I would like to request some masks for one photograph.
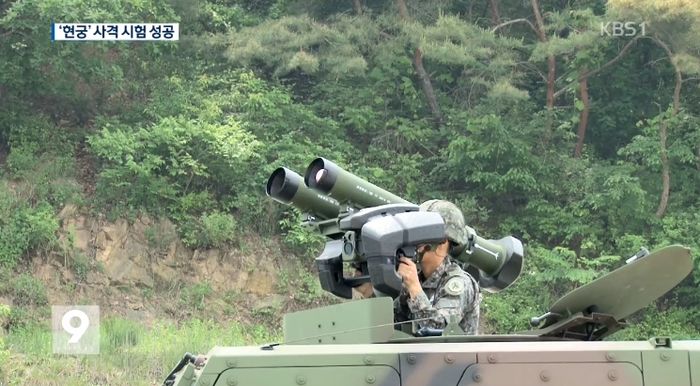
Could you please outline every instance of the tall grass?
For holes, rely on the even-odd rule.
[[[47,326],[35,324],[14,329],[6,338],[6,345],[10,352],[10,359],[0,366],[0,384],[15,385],[59,385],[63,386],[102,385],[158,385],[185,352],[205,353],[214,346],[231,345],[248,345],[281,340],[279,336],[259,326],[249,327],[238,324],[223,325],[212,321],[193,319],[178,325],[163,320],[148,328],[131,320],[112,318],[101,322],[101,337],[100,354],[93,356],[76,356],[56,355],[52,353],[52,334]]]

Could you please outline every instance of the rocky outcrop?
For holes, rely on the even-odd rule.
[[[202,282],[208,282],[215,292],[232,290],[262,297],[274,292],[279,266],[279,251],[272,249],[275,243],[266,242],[255,235],[247,236],[244,241],[247,252],[237,249],[223,250],[219,249],[191,250],[178,239],[175,226],[166,219],[154,220],[146,216],[139,217],[133,224],[121,219],[111,222],[81,215],[75,207],[67,206],[59,213],[63,230],[61,239],[65,247],[94,260],[95,266],[100,268],[107,285],[124,285],[145,288],[170,288]],[[95,272],[88,272],[87,282],[100,280]]]

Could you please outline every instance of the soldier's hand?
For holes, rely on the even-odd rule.
[[[353,299],[364,299],[374,297],[374,290],[371,282],[367,282],[353,288]],[[354,277],[364,276],[363,272],[357,267],[355,271]]]
[[[411,259],[402,256],[399,260],[399,265],[397,271],[402,278],[404,287],[406,288],[412,298],[419,292],[422,290],[419,279],[416,265]]]

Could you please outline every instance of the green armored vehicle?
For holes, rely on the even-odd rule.
[[[546,314],[531,319],[532,330],[510,335],[464,335],[456,320],[451,320],[443,330],[413,330],[413,323],[394,323],[392,298],[398,294],[402,284],[396,269],[398,255],[414,257],[416,245],[444,240],[444,224],[440,214],[418,211],[418,207],[347,172],[328,160],[318,158],[311,163],[304,178],[285,168],[277,168],[268,181],[267,194],[281,202],[294,205],[308,213],[307,223],[315,227],[329,239],[323,252],[316,260],[322,288],[340,297],[351,299],[353,288],[371,282],[376,297],[288,314],[284,319],[284,342],[256,347],[215,347],[205,355],[186,354],[165,380],[165,385],[238,386],[288,385],[307,386],[422,386],[426,385],[541,386],[700,386],[700,341],[673,341],[663,336],[639,342],[606,342],[601,339],[626,326],[624,319],[672,289],[692,271],[690,250],[681,246],[671,246],[649,253],[644,249],[628,260],[626,265],[568,293],[552,305]],[[517,280],[522,268],[524,256],[522,242],[510,236],[497,240],[485,240],[467,226],[471,241],[457,255],[484,291],[498,292]]]

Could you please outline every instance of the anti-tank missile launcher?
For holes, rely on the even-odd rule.
[[[322,253],[316,260],[323,289],[343,298],[351,298],[351,289],[369,280],[379,293],[397,296],[401,288],[401,279],[396,271],[399,256],[415,257],[415,247],[421,244],[439,242],[445,238],[444,223],[439,214],[419,211],[418,206],[347,171],[327,159],[317,158],[311,162],[305,173],[302,186],[300,176],[287,168],[278,168],[270,177],[267,184],[267,194],[277,201],[295,206],[307,214],[307,224],[315,227],[329,239]],[[458,249],[457,260],[467,265],[467,269],[479,282],[483,290],[497,292],[511,285],[517,278],[522,268],[524,254],[522,244],[518,239],[508,236],[498,240],[488,240],[478,236],[473,228],[467,227],[469,242]],[[357,277],[344,277],[344,264],[351,264],[358,268],[364,275]]]

